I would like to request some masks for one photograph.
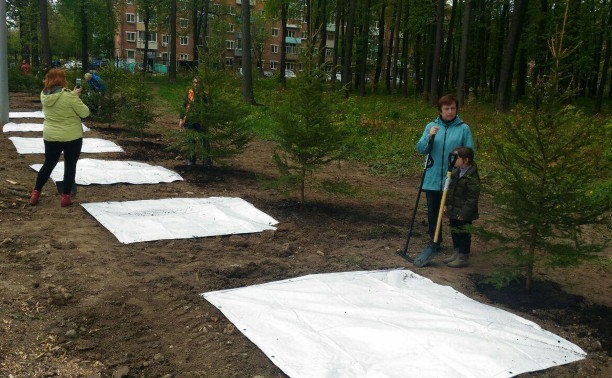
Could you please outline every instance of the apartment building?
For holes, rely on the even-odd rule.
[[[115,38],[115,57],[120,61],[128,63],[144,63],[145,35],[145,29],[142,16],[138,14],[133,0],[125,0],[125,6]],[[226,69],[237,70],[241,67],[243,53],[239,21],[243,0],[219,0],[212,3],[209,19],[222,15],[227,30],[215,30],[217,36],[221,35],[225,40],[224,62]],[[177,35],[176,46],[178,62],[189,62],[194,59],[193,52],[194,44],[200,47],[204,45],[201,36],[199,41],[194,41],[192,28],[191,11],[187,7],[186,2],[179,0],[177,6]],[[280,69],[281,23],[268,24],[260,30],[264,43],[260,61],[253,60],[253,64],[261,65],[264,71],[274,72]],[[286,46],[286,68],[292,70],[301,70],[298,60],[300,47],[304,46],[307,36],[307,28],[302,15],[298,14],[291,18],[287,25]],[[150,22],[149,41],[149,65],[155,62],[157,66],[165,66],[169,65],[170,47],[170,34],[168,30],[157,30],[157,25],[154,20]],[[330,62],[334,43],[334,24],[327,26],[326,56]],[[250,0],[252,19],[263,16],[263,1]]]

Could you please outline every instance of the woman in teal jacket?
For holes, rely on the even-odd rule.
[[[38,203],[41,191],[59,160],[61,154],[64,153],[64,173],[63,190],[60,203],[62,207],[68,206],[73,204],[70,191],[75,181],[77,162],[82,148],[82,128],[81,119],[89,116],[89,109],[80,99],[81,88],[76,88],[72,91],[67,89],[68,84],[63,69],[52,69],[45,75],[43,91],[40,96],[43,107],[44,118],[43,129],[43,138],[45,149],[45,158],[44,163],[38,174],[35,186],[30,199],[30,204],[34,206]]]
[[[433,242],[443,189],[444,182],[448,168],[448,155],[456,148],[462,146],[473,148],[473,139],[469,126],[457,115],[458,103],[453,95],[445,95],[438,100],[439,116],[426,126],[422,136],[415,147],[420,154],[429,154],[434,164],[426,170],[422,188],[426,195],[428,211],[428,231],[432,245],[438,251],[441,239],[435,245]]]

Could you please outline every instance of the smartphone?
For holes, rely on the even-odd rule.
[[[81,88],[82,79],[80,78],[76,78],[76,88]]]

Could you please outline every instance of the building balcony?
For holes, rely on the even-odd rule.
[[[148,49],[151,50],[157,50],[158,48],[158,43],[156,42],[149,42],[148,45]],[[138,41],[137,44],[137,48],[140,49],[145,49],[145,45],[144,41]]]

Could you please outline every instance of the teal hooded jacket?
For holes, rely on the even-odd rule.
[[[417,151],[422,154],[429,154],[433,161],[433,165],[429,168],[426,171],[422,189],[426,191],[442,191],[448,168],[448,156],[455,148],[463,146],[467,147],[474,148],[472,135],[469,126],[463,122],[459,116],[456,116],[454,120],[449,123],[443,122],[440,116],[426,126],[422,136],[416,145]],[[435,126],[440,127],[434,139],[433,143],[429,143],[429,130]]]

